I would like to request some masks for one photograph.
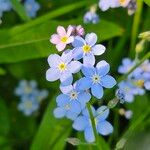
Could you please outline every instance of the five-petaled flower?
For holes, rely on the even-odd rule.
[[[78,61],[71,61],[72,59],[72,51],[66,51],[64,52],[63,52],[62,56],[60,56],[57,54],[51,54],[48,58],[48,62],[50,66],[50,69],[47,70],[46,75],[46,79],[49,81],[55,81],[59,79],[60,79],[61,83],[64,85],[68,85],[72,83],[73,79],[72,72],[73,74],[79,72],[82,66],[82,64]]]
[[[74,38],[75,37],[71,36],[73,29],[73,27],[69,27],[67,31],[66,31],[64,27],[60,26],[58,26],[57,29],[57,34],[53,34],[51,37],[50,42],[56,45],[57,50],[59,51],[63,51],[66,47],[66,45],[72,43],[74,39]]]
[[[105,48],[104,46],[100,44],[96,44],[97,40],[97,35],[94,33],[90,33],[85,36],[85,40],[81,37],[80,36],[76,36],[73,43],[72,43],[74,47],[73,52],[73,58],[77,60],[81,60],[79,59],[83,58],[83,61],[84,65],[90,65],[88,64],[94,65],[95,63],[95,59],[94,55],[100,55],[104,53],[105,52]]]
[[[98,62],[95,68],[92,66],[83,66],[82,71],[82,73],[86,76],[84,77],[79,80],[79,84],[78,85],[80,89],[85,90],[91,88],[91,92],[93,95],[94,96],[99,99],[102,98],[104,92],[103,91],[103,87],[108,88],[112,88],[116,83],[115,79],[112,76],[108,75],[107,75],[110,69],[110,68],[109,64],[105,61],[104,60],[102,61]]]
[[[106,106],[102,106],[95,111],[94,107],[92,107],[92,111],[96,127],[97,132],[100,134],[105,136],[111,134],[113,132],[113,128],[111,124],[107,121],[106,120],[107,116],[108,118],[109,113],[109,109],[106,110]],[[73,127],[75,129],[78,131],[84,131],[84,135],[87,142],[94,142],[95,140],[95,138],[92,126],[91,120],[87,109],[85,109],[84,111],[83,109],[82,115],[81,115],[74,120]]]

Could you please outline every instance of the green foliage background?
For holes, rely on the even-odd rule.
[[[107,47],[106,53],[97,59],[106,59],[111,65],[111,73],[116,79],[120,76],[117,72],[117,68],[120,64],[123,57],[129,57],[134,58],[135,51],[134,53],[135,44],[138,40],[137,37],[139,33],[150,30],[150,0],[138,0],[138,4],[142,4],[142,8],[140,14],[135,14],[135,17],[127,15],[126,9],[121,8],[111,9],[106,12],[97,11],[100,16],[100,22],[97,24],[83,24],[83,15],[88,10],[90,5],[99,2],[96,0],[53,0],[45,1],[39,0],[39,2],[42,6],[36,19],[32,20],[28,18],[21,3],[15,0],[12,0],[14,11],[4,14],[3,19],[3,23],[0,27],[0,149],[3,150],[56,150],[68,150],[72,149],[85,150],[97,149],[97,147],[93,145],[81,145],[74,147],[65,141],[69,137],[77,137],[84,141],[83,134],[75,132],[72,128],[70,120],[63,119],[59,120],[54,118],[53,111],[56,105],[55,98],[60,90],[58,88],[59,82],[51,83],[47,82],[45,78],[45,73],[48,68],[47,57],[52,53],[57,53],[55,48],[49,41],[50,36],[55,33],[57,25],[62,25],[66,27],[71,24],[77,25],[80,24],[85,28],[86,32],[95,32],[98,36],[98,40]],[[103,150],[118,149],[133,150],[131,149],[142,150],[147,150],[150,146],[150,107],[150,93],[147,92],[144,96],[136,97],[135,101],[131,104],[120,105],[111,111],[109,121],[110,119],[114,127],[114,132],[110,137],[104,138],[99,135],[99,144]],[[29,80],[34,79],[38,82],[40,88],[47,88],[49,91],[49,96],[46,101],[44,101],[38,113],[30,117],[23,116],[17,109],[17,105],[19,100],[14,94],[14,90],[20,79],[25,79]],[[118,115],[118,110],[120,107],[124,107],[133,111],[133,118],[129,121],[127,121]],[[112,91],[106,92],[103,99],[104,104],[114,97],[114,88]],[[149,51],[150,45],[147,43],[141,57]]]

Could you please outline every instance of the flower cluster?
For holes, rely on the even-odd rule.
[[[102,11],[105,11],[109,9],[110,8],[125,7],[128,9],[128,14],[131,15],[135,12],[136,8],[136,0],[100,0],[99,2],[99,6]]]
[[[25,8],[27,15],[32,18],[36,17],[36,15],[37,11],[41,8],[40,7],[39,3],[34,0],[25,0],[23,4]],[[11,10],[12,8],[11,0],[0,0],[0,19],[3,15],[3,12],[6,12]]]
[[[21,80],[18,86],[15,90],[15,95],[19,96],[21,100],[18,106],[18,109],[24,113],[24,115],[29,116],[34,112],[37,111],[40,105],[40,104],[44,98],[45,99],[48,95],[48,91],[46,90],[39,90],[37,87],[37,83],[34,81],[29,81],[29,82],[25,80]]]
[[[73,128],[79,131],[84,131],[85,138],[87,142],[94,142],[95,140],[91,123],[90,117],[86,107],[90,100],[92,96],[99,100],[103,97],[104,92],[104,88],[112,88],[116,83],[115,79],[112,76],[108,75],[110,68],[109,64],[106,61],[102,60],[96,64],[95,56],[101,56],[105,51],[105,47],[100,44],[96,44],[97,40],[97,35],[94,33],[89,33],[84,36],[84,29],[80,26],[70,26],[66,29],[61,26],[57,26],[57,34],[53,34],[50,39],[51,43],[55,44],[58,51],[63,51],[61,56],[57,54],[51,54],[48,58],[48,62],[50,67],[46,73],[46,79],[49,81],[53,81],[60,80],[60,89],[62,93],[56,97],[57,106],[54,110],[54,117],[59,118],[65,117],[73,121]],[[99,115],[102,110],[106,107],[102,106],[95,111],[94,107],[92,107],[93,112],[93,116],[95,119],[96,128],[98,133],[105,135],[112,133],[113,129],[110,123],[106,121],[106,119],[109,113],[109,110],[103,112],[102,115]],[[80,76],[77,81],[74,82],[73,75],[77,73],[77,76]]]
[[[120,82],[118,85],[120,90],[124,96],[125,97],[121,98],[128,102],[132,102],[134,100],[134,96],[137,95],[143,95],[145,94],[145,90],[150,90],[150,64],[149,60],[146,60],[145,62],[138,67],[130,74],[129,74],[128,78],[124,81]],[[126,74],[137,62],[132,60],[128,58],[124,58],[122,62],[122,65],[118,67],[118,72],[122,74]]]

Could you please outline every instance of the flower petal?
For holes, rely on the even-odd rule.
[[[109,109],[106,110],[107,107],[105,106],[101,106],[101,107],[97,109],[96,113],[97,117],[95,118],[99,121],[103,121],[108,117],[109,113]],[[104,110],[105,110],[105,111],[104,112]]]
[[[82,73],[87,77],[91,77],[94,73],[95,75],[95,68],[91,65],[87,66],[83,66],[82,69]]]
[[[56,44],[60,43],[60,39],[59,35],[55,34],[54,33],[51,37],[50,42],[54,44]]]
[[[65,43],[58,43],[56,46],[57,50],[59,51],[63,51],[65,49],[66,45]]]
[[[98,72],[100,76],[104,76],[105,75],[109,72],[110,68],[110,66],[106,61],[102,60],[103,61],[98,62],[96,66]]]
[[[84,135],[87,142],[91,143],[95,141],[95,138],[92,127],[87,127],[84,131]]]
[[[75,73],[79,72],[82,66],[82,64],[78,61],[72,61],[72,63],[71,61],[69,65],[68,63],[68,68],[71,73]]]
[[[63,52],[61,58],[64,63],[68,64],[73,58],[72,53],[74,51],[70,50],[67,50]],[[54,63],[55,63],[55,62],[54,61]]]
[[[81,107],[80,103],[76,100],[72,100],[70,103],[70,111],[75,113],[79,115],[81,111]]]
[[[99,44],[97,45],[96,45],[92,47],[92,51],[94,54],[95,55],[102,55],[105,51],[106,49],[103,45]]]
[[[57,33],[61,36],[65,36],[66,35],[66,31],[64,27],[62,26],[58,26],[57,29]]]
[[[67,111],[66,116],[67,118],[73,121],[74,120],[78,117],[78,114],[73,112]]]
[[[63,94],[67,94],[71,92],[73,90],[73,86],[71,85],[69,85],[65,86],[61,84],[60,87],[60,89]]]
[[[91,53],[87,54],[83,57],[83,63],[85,66],[94,65],[95,63],[95,56]]]
[[[59,63],[61,63],[61,61],[62,61],[60,56],[57,54],[51,54],[50,56],[49,54],[48,60],[49,66],[55,68],[56,68]]]
[[[46,75],[46,79],[51,82],[54,81],[58,80],[60,77],[60,72],[55,68],[51,68],[47,70]]]
[[[77,48],[74,48],[73,51],[73,58],[76,60],[78,60],[82,58],[83,56],[83,52],[81,47]]]
[[[124,98],[126,102],[130,103],[134,101],[134,95],[132,94],[127,93],[125,96],[125,98]]]
[[[91,88],[92,95],[99,99],[101,99],[102,98],[104,93],[103,90],[102,86],[98,84],[93,84]]]
[[[97,130],[100,134],[106,136],[104,135],[108,135],[112,133],[113,132],[113,128],[111,124],[107,121],[102,121],[104,122],[98,122],[97,125]]]
[[[67,41],[66,44],[69,44],[73,42],[74,41],[74,37],[72,36],[70,36]]]
[[[77,85],[79,90],[86,90],[90,88],[92,83],[90,78],[86,77],[84,77],[82,78],[77,81]]]
[[[62,107],[66,105],[70,102],[69,96],[64,94],[61,94],[56,97],[56,101],[58,106],[62,106]]]
[[[92,46],[95,45],[96,41],[97,43],[97,35],[94,33],[90,33],[85,36],[85,41],[86,41],[88,45]]]
[[[60,107],[56,108],[55,108],[53,112],[55,117],[58,118],[63,118],[65,116],[66,110]]]
[[[64,86],[71,85],[73,81],[73,77],[71,73],[69,71],[65,71],[65,72],[61,74],[60,79],[62,85]]]
[[[86,117],[84,116],[80,116],[76,118],[72,126],[73,126],[74,129],[78,131],[83,131],[88,124],[88,121]]]
[[[80,103],[81,104],[81,108],[84,109],[86,107],[86,103],[89,102],[90,98],[91,100],[91,96],[90,93],[86,92],[83,92],[78,95],[78,100]]]
[[[70,25],[67,29],[67,36],[69,37],[73,31],[75,29]]]
[[[150,90],[150,81],[147,82],[146,81],[144,85],[146,90]]]
[[[74,39],[73,44],[72,42],[73,47],[78,48],[78,47],[82,47],[85,43],[85,41],[82,37],[78,36],[77,35]]]
[[[107,75],[101,78],[101,85],[106,88],[112,88],[115,84],[116,86],[116,81],[112,76],[108,75]]]

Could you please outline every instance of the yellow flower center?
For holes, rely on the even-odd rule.
[[[84,45],[83,48],[84,53],[86,53],[90,52],[91,48],[89,45]]]
[[[28,86],[26,87],[25,88],[25,93],[27,93],[27,94],[31,92],[32,90],[33,89],[29,86]]]
[[[66,69],[66,64],[65,63],[61,63],[58,65],[58,69],[61,71],[67,70]]]
[[[64,36],[66,37],[62,37],[61,40],[62,43],[66,43],[68,39],[68,37]]]
[[[120,4],[124,4],[126,1],[127,0],[119,0]]]
[[[30,109],[32,108],[32,102],[28,101],[26,102],[25,103],[25,108]]]
[[[144,85],[144,80],[138,80],[136,81],[135,82],[135,86],[139,87],[143,87]]]

